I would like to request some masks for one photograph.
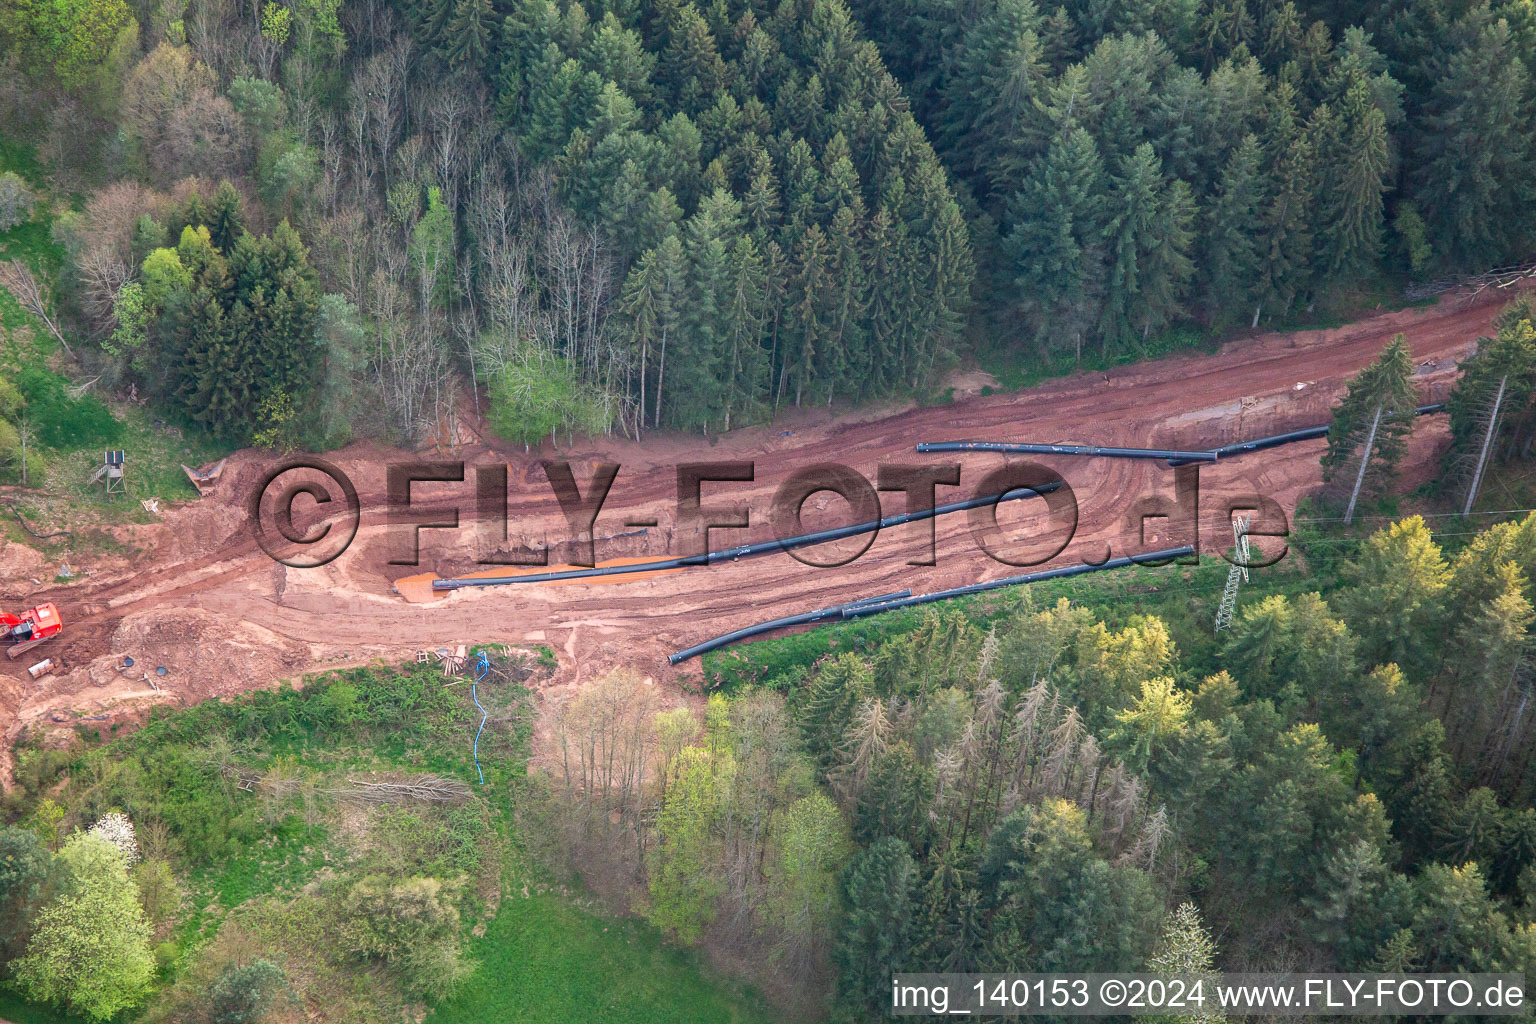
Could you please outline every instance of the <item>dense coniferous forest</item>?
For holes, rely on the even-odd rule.
[[[1442,274],[1525,259],[1530,252],[1530,188],[1522,171],[1531,157],[1530,11],[1525,4],[1448,3],[1334,4],[1236,0],[1230,3],[1040,3],[1010,0],[965,5],[899,0],[854,5],[909,94],[948,168],[970,190],[974,244],[994,273],[987,285],[997,313],[1021,318],[1044,346],[1124,345],[1185,317],[1256,324],[1382,274]]]
[[[1530,254],[1533,17],[1526,4],[1439,0],[1343,6],[1284,2],[980,3],[797,1],[789,4],[450,0],[262,3],[83,0],[48,7],[7,0],[0,36],[7,72],[0,106],[64,185],[84,198],[54,226],[66,256],[58,288],[72,322],[95,339],[80,358],[111,387],[131,386],[229,439],[331,445],[353,436],[420,437],[450,417],[465,378],[499,433],[529,443],[557,431],[719,430],[768,417],[778,407],[925,389],[976,344],[1023,362],[1064,353],[1134,354],[1162,332],[1195,324],[1214,330],[1287,320],[1324,304],[1520,260]],[[271,237],[294,268],[288,284],[171,264],[186,227],[205,228],[222,261],[237,261],[242,232]],[[215,380],[245,348],[266,352],[253,384]]]

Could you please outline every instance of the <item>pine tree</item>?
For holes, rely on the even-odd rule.
[[[771,160],[765,150],[759,152],[753,168],[749,187],[743,199],[743,208],[749,223],[755,231],[764,232],[773,228],[778,222],[780,210],[779,192]]]
[[[675,232],[666,235],[658,246],[645,252],[629,275],[624,289],[623,308],[630,323],[631,345],[639,350],[638,384],[641,423],[647,417],[647,388],[652,357],[658,361],[652,419],[653,426],[659,426],[662,414],[665,360],[668,343],[680,330],[683,322],[687,271],[682,244]]]
[[[1351,628],[1360,637],[1362,659],[1366,664],[1394,661],[1412,676],[1424,671],[1431,649],[1421,641],[1439,628],[1445,614],[1444,602],[1449,573],[1440,550],[1421,517],[1413,515],[1368,538],[1351,573],[1358,582],[1339,596],[1337,604]]]
[[[839,208],[831,223],[828,283],[830,300],[826,342],[819,353],[817,373],[827,391],[829,405],[834,392],[841,390],[863,393],[871,378],[864,328],[867,290],[862,243],[863,225],[858,221],[862,210],[862,200],[853,205]]]
[[[725,82],[727,72],[714,36],[703,17],[691,2],[676,10],[667,27],[669,45],[662,56],[660,70],[661,80],[670,87],[679,107],[684,113],[695,114],[713,104],[716,95]]]
[[[728,364],[723,428],[730,431],[733,420],[750,422],[758,418],[771,383],[771,369],[761,343],[767,321],[765,269],[762,258],[750,235],[743,235],[736,240],[729,257],[730,293],[725,315],[724,333],[727,340]]]
[[[1188,226],[1193,213],[1186,186],[1178,182],[1164,184],[1160,162],[1149,144],[1142,143],[1131,156],[1122,161],[1107,203],[1106,223],[1102,233],[1107,249],[1107,272],[1104,305],[1099,317],[1099,330],[1107,342],[1126,343],[1149,333],[1153,326],[1164,322],[1175,313],[1191,268],[1186,254],[1189,241]]]
[[[1141,287],[1135,319],[1143,340],[1165,327],[1183,314],[1185,297],[1195,267],[1189,256],[1196,213],[1194,198],[1187,183],[1179,178],[1167,183],[1160,196],[1153,232],[1160,242],[1153,244],[1142,260],[1140,273]]]
[[[1517,676],[1532,650],[1529,630],[1536,616],[1527,595],[1528,581],[1514,562],[1506,562],[1493,569],[1492,595],[1475,610],[1450,639],[1457,656],[1448,666],[1451,684],[1446,690],[1442,713],[1447,729],[1448,748],[1458,762],[1477,765],[1486,779],[1498,778],[1512,743],[1505,742],[1502,729],[1513,703],[1527,699]]]
[[[939,145],[956,159],[958,174],[984,184],[987,178],[983,170],[993,166],[1003,134],[997,130],[1002,124],[1021,129],[1020,118],[1039,118],[1031,103],[1046,87],[1041,45],[1037,33],[1040,20],[1034,0],[1004,0],[988,6],[966,29],[963,36],[945,57],[942,94],[946,114],[938,123]]]
[[[855,708],[873,693],[874,677],[869,665],[853,654],[846,654],[826,662],[820,666],[794,715],[801,728],[807,752],[824,770],[832,766],[843,741],[843,734],[850,722]]]
[[[794,350],[787,364],[795,381],[795,405],[800,407],[806,385],[815,381],[815,366],[821,347],[826,343],[827,319],[825,312],[829,292],[828,251],[826,237],[818,225],[810,224],[795,249],[789,299]]]
[[[731,278],[728,254],[739,226],[739,203],[722,190],[705,199],[686,226],[687,292],[681,329],[675,341],[670,421],[682,427],[705,428],[724,419],[725,393],[730,384],[725,375],[726,352],[730,343],[725,331],[725,314],[731,290]]]
[[[1382,929],[1388,928],[1401,894],[1396,891],[1403,879],[1392,875],[1383,861],[1380,849],[1370,840],[1363,838],[1334,852],[1326,860],[1315,891],[1303,898],[1310,912],[1313,937],[1336,950],[1344,964],[1362,966],[1383,940]]]

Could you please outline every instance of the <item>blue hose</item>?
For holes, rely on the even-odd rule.
[[[475,679],[472,683],[472,699],[478,709],[482,711],[482,720],[476,734],[473,749],[474,758],[481,786],[485,783],[480,763],[478,757],[478,742],[488,716],[487,712],[478,700],[477,691],[478,682],[487,675],[490,667],[487,652],[481,651],[475,664]]]

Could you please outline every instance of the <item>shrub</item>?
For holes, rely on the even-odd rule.
[[[267,959],[256,959],[243,966],[227,965],[209,988],[208,996],[210,1024],[253,1024],[264,1016],[277,996],[287,988],[287,978],[281,967]]]
[[[452,890],[437,878],[414,877],[393,881],[375,875],[356,882],[339,902],[338,909],[348,951],[366,958],[380,960],[390,966],[407,989],[437,997],[445,994],[455,983],[471,971],[458,952],[459,913],[452,900]]]

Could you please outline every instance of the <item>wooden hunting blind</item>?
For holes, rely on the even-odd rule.
[[[107,450],[104,455],[104,462],[96,471],[89,482],[92,486],[99,481],[105,481],[105,492],[109,494],[125,492],[124,470],[125,454],[124,450]]]

